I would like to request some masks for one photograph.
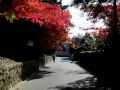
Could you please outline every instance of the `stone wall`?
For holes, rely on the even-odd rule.
[[[38,62],[34,61],[20,62],[16,62],[7,58],[0,57],[0,90],[7,90],[12,87],[19,82],[23,80],[28,77],[38,69],[38,66],[42,67],[46,65],[44,64],[50,63],[52,61],[52,57],[47,55],[43,55],[45,56],[43,58],[42,56]]]
[[[53,61],[53,60],[52,56],[46,55],[44,55],[45,59],[44,59],[45,61],[45,65]]]
[[[6,58],[3,60],[0,59],[0,90],[7,90],[11,87],[12,87],[19,82],[25,79],[28,75],[32,74],[34,68],[32,67],[34,67],[33,62],[23,62],[25,63],[21,62],[16,62]]]

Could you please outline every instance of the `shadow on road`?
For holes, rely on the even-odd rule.
[[[28,81],[35,79],[38,79],[46,77],[51,76],[52,73],[54,73],[46,70],[40,70],[38,71],[29,78]]]
[[[51,89],[55,88],[53,89],[57,90],[55,89],[60,90],[112,90],[108,87],[105,87],[107,88],[100,86],[102,87],[98,87],[96,81],[97,83],[97,79],[93,77],[89,77],[82,80],[80,80],[70,83],[66,84],[68,85],[63,86],[59,86],[50,88]]]

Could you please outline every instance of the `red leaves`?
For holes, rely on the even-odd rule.
[[[88,5],[82,5],[84,6],[80,9],[82,9],[87,12],[89,12],[87,13],[95,19],[97,18],[104,19],[106,26],[108,26],[104,31],[104,28],[99,28],[95,29],[98,31],[96,32],[92,32],[92,34],[96,36],[97,35],[103,38],[104,35],[104,38],[107,38],[108,34],[110,34],[113,29],[114,31],[114,24],[113,19],[114,21],[113,16],[114,16],[113,13],[113,5],[109,4],[105,4],[101,5],[90,5],[86,6]],[[119,28],[120,20],[120,4],[117,4],[117,18],[118,22],[116,23],[118,23],[118,27],[116,28]]]
[[[96,28],[96,31],[90,33],[94,36],[96,36],[100,37],[100,38],[105,40],[107,37],[109,32],[108,32],[107,28]]]
[[[41,2],[37,0],[13,0],[13,6],[14,10],[16,13],[17,19],[22,18],[26,19],[26,20],[30,19],[32,21],[30,22],[37,23],[41,26],[44,25],[46,26],[48,30],[53,30],[54,27],[54,30],[64,30],[69,26],[71,25],[70,21],[70,17],[69,13],[61,10],[60,6],[56,4],[52,4],[52,5],[47,3]]]
[[[68,27],[72,25],[70,21],[70,15],[67,11],[63,11],[60,6],[61,5],[55,4],[51,4],[43,2],[40,2],[43,0],[13,0],[12,7],[16,15],[16,17],[18,20],[22,18],[26,20],[30,20],[33,23],[37,23],[38,25],[39,23],[40,29],[42,25],[43,26],[48,30],[44,30],[40,32],[42,33],[38,38],[39,44],[44,47],[41,48],[48,50],[52,48],[54,48],[61,42],[65,41],[67,39],[68,33],[66,30]]]

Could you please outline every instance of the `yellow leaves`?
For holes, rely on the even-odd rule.
[[[13,21],[16,17],[14,11],[13,12],[7,4],[7,2],[3,2],[5,1],[1,2],[0,3],[0,16],[6,17],[5,18],[9,21],[11,22],[9,23],[13,22]]]
[[[0,13],[0,16],[4,16],[8,21],[10,21],[11,24],[16,17],[13,11],[11,12],[6,12]]]
[[[7,12],[0,13],[0,16],[4,16],[8,21],[10,21],[11,24],[16,17],[15,13],[11,10],[9,11],[5,11]]]
[[[9,10],[5,16],[5,18],[9,21],[10,21],[11,24],[16,17],[15,13],[11,10],[10,11]]]

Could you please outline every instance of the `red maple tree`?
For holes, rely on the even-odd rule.
[[[91,5],[86,6],[88,5],[83,5],[81,9],[85,11],[86,13],[87,11],[90,17],[91,15],[93,19],[99,18],[100,19],[104,19],[105,22],[103,23],[105,23],[107,27],[105,31],[107,31],[103,33],[102,29],[103,31],[102,27],[98,29],[96,30],[98,30],[100,35],[104,35],[103,34],[107,36],[109,35],[107,34],[111,34],[111,31],[114,30],[114,23],[113,25],[114,21],[113,22],[114,18],[113,15],[114,17],[113,13],[114,15],[113,6],[112,4],[105,4],[99,5],[101,4],[95,5],[91,4]],[[119,30],[120,26],[119,28],[120,20],[120,4],[117,4],[117,19],[118,23],[117,21],[118,25],[117,27]]]
[[[41,26],[44,25],[46,26],[48,30],[64,30],[69,26],[71,25],[70,20],[70,16],[68,12],[62,10],[60,6],[56,4],[52,4],[51,6],[51,4],[42,2],[38,0],[13,0],[13,7],[16,14],[17,19],[22,18],[26,19],[26,20],[30,19],[32,21],[30,22],[37,23]]]
[[[15,13],[16,17],[17,20],[21,19],[21,18],[31,22],[34,23],[38,24],[40,28],[43,26],[47,29],[45,30],[44,31],[42,38],[38,38],[40,43],[40,44],[44,44],[42,46],[47,49],[54,48],[61,42],[65,41],[67,39],[68,33],[67,28],[72,25],[70,21],[71,16],[70,16],[69,12],[65,11],[62,10],[60,6],[61,5],[55,4],[51,4],[44,2],[43,2],[39,0],[13,0],[12,5],[12,7]]]

